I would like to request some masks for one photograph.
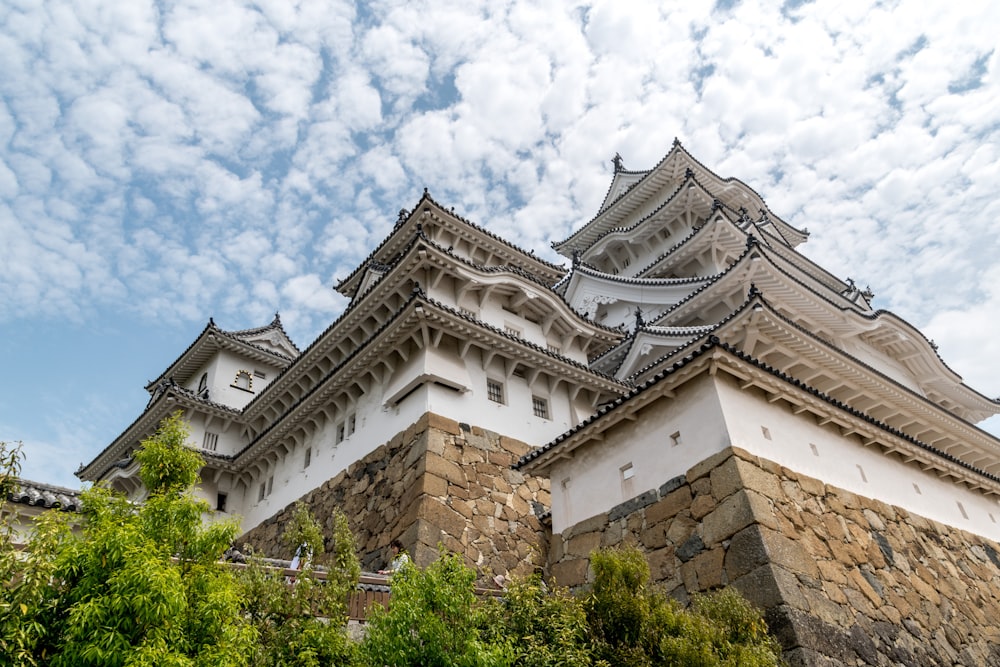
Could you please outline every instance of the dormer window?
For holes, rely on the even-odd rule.
[[[235,388],[250,392],[253,392],[252,381],[253,383],[253,378],[250,372],[242,369],[236,372],[237,373],[231,386]]]

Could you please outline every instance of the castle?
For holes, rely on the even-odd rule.
[[[384,560],[390,540],[400,538],[419,565],[435,558],[439,544],[462,553],[486,574],[521,574],[540,564],[562,585],[586,583],[588,554],[596,547],[631,541],[647,551],[654,577],[679,597],[731,583],[764,608],[792,664],[1000,664],[1000,633],[990,619],[1000,612],[1000,505],[1000,441],[971,425],[1000,411],[1000,404],[967,387],[917,329],[892,313],[871,308],[872,293],[819,267],[795,250],[809,235],[784,221],[746,183],[714,174],[677,143],[653,169],[630,172],[616,155],[612,182],[596,216],[554,247],[570,264],[554,265],[446,209],[424,193],[413,209],[400,211],[395,228],[336,289],[351,301],[340,317],[303,351],[287,337],[279,318],[260,328],[228,332],[212,322],[148,388],[151,400],[137,420],[77,473],[83,481],[104,481],[140,501],[144,493],[131,452],[167,414],[182,409],[206,460],[200,490],[221,516],[240,515],[248,543],[276,550],[281,523],[294,501],[306,500],[322,518],[333,506],[346,511],[369,569]]]

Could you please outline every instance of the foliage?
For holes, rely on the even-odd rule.
[[[502,598],[494,599],[485,606],[483,621],[484,639],[500,644],[508,643],[514,664],[520,667],[587,667],[592,665],[584,607],[581,600],[573,596],[564,587],[549,592],[538,574],[522,580],[513,580],[507,585]]]
[[[475,572],[465,565],[462,556],[441,551],[439,558],[423,570],[408,562],[393,575],[391,605],[387,611],[375,606],[370,612],[368,632],[360,647],[363,664],[381,667],[487,667],[512,664],[508,643],[489,643],[481,638],[481,629],[484,617],[474,590]]]
[[[7,515],[7,520],[0,523],[0,631],[0,653],[17,665],[37,665],[36,654],[42,652],[54,605],[49,589],[54,570],[54,555],[69,536],[69,527],[65,515],[49,511],[37,519],[31,550],[20,553],[14,546],[14,513]],[[4,504],[9,494],[15,490],[20,469],[21,445],[11,446],[0,441],[0,505]]]
[[[595,657],[614,665],[641,667],[664,664],[681,664],[696,667],[762,667],[780,664],[780,648],[768,634],[760,614],[733,589],[696,597],[691,610],[682,609],[679,603],[649,586],[649,571],[644,556],[638,549],[625,547],[598,551],[590,555],[595,577],[594,584],[585,604]]]
[[[305,544],[301,568],[292,581],[254,557],[238,577],[217,562],[237,532],[235,523],[202,524],[209,505],[191,495],[202,459],[184,443],[188,433],[179,413],[168,418],[136,455],[149,496],[138,506],[102,487],[83,492],[84,531],[75,536],[60,513],[46,513],[37,521],[29,552],[15,551],[9,523],[0,528],[0,655],[16,666],[236,666],[507,667],[642,667],[671,664],[699,667],[771,667],[779,664],[780,651],[757,610],[732,589],[694,597],[689,610],[651,585],[644,555],[635,548],[604,549],[590,554],[595,583],[582,597],[561,589],[550,593],[538,576],[510,582],[501,599],[476,597],[476,573],[457,555],[444,553],[425,570],[408,563],[393,575],[391,607],[371,609],[367,635],[358,646],[346,638],[346,602],[361,570],[346,517],[338,512],[327,519],[333,538],[325,544],[321,528],[303,504],[296,507],[283,535],[290,552]],[[0,490],[6,497],[19,471],[20,450],[0,442]]]
[[[22,633],[14,646],[15,664],[65,666],[116,665],[244,666],[256,635],[240,613],[239,590],[232,574],[216,562],[238,531],[235,522],[219,522],[203,527],[202,516],[210,506],[192,495],[202,457],[185,445],[188,432],[179,412],[162,422],[156,434],[144,442],[136,455],[149,496],[139,507],[107,489],[97,486],[81,493],[83,522],[81,534],[73,536],[55,513],[48,513],[37,523],[29,552],[14,562],[12,578],[5,569],[4,605],[14,602],[22,615]],[[3,564],[10,564],[10,549],[2,549]]]
[[[303,545],[310,557],[302,556],[302,570],[292,580],[286,580],[282,572],[266,567],[262,560],[251,555],[247,569],[240,576],[244,612],[258,632],[259,641],[253,662],[254,666],[291,665],[307,667],[352,665],[355,647],[345,633],[346,603],[349,594],[356,585],[360,570],[353,537],[348,528],[346,517],[338,511],[332,516],[334,529],[332,558],[326,558],[321,528],[304,504],[298,503],[283,536],[290,549]],[[317,565],[331,561],[333,567],[325,571],[325,581],[317,577]]]

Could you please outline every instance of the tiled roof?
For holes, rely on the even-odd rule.
[[[893,436],[901,439],[933,455],[1000,485],[1000,477],[977,467],[957,457],[947,453],[832,397],[803,381],[787,374],[724,342],[713,334],[694,350],[631,392],[602,407],[596,414],[547,444],[524,455],[513,465],[513,469],[519,469],[560,444],[638,395],[642,394],[713,349],[720,349],[784,382],[810,394],[822,401]]]
[[[420,210],[425,202],[429,202],[441,211],[446,213],[477,231],[489,237],[504,246],[514,250],[521,254],[529,257],[552,270],[557,271],[565,270],[564,266],[554,264],[535,255],[534,251],[526,250],[481,226],[444,207],[433,199],[425,188],[422,196],[410,214],[410,218]],[[397,224],[393,231],[345,278],[339,281],[335,288],[340,291],[353,280],[373,262],[378,254],[388,245],[401,225]]]
[[[11,502],[50,509],[60,509],[66,511],[78,511],[80,507],[80,491],[62,487],[22,479],[18,479],[14,490],[8,494],[8,498]]]

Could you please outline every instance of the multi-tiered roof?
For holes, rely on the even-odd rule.
[[[785,400],[798,412],[813,411],[821,423],[837,422],[845,434],[865,432],[862,440],[947,477],[1000,494],[1000,441],[970,424],[1000,412],[1000,403],[968,387],[939,357],[935,346],[914,327],[891,312],[871,308],[873,293],[826,271],[795,250],[809,236],[772,213],[758,193],[739,180],[721,178],[692,157],[677,141],[661,162],[648,171],[627,171],[616,155],[613,181],[597,215],[554,248],[573,262],[570,272],[555,287],[576,309],[602,323],[629,331],[623,341],[592,359],[592,367],[638,388],[619,404],[635,400],[654,384],[676,381],[709,347],[747,387],[757,387],[774,401]],[[595,417],[524,460],[535,471],[587,441],[585,432],[596,431],[595,420],[616,418],[611,414]]]

